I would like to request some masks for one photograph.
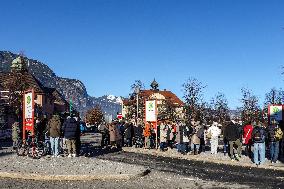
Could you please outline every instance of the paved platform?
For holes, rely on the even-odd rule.
[[[5,178],[39,180],[99,180],[127,180],[138,177],[144,176],[147,172],[146,168],[142,166],[128,164],[99,159],[95,157],[85,157],[83,156],[70,158],[68,157],[56,157],[46,156],[39,159],[33,159],[29,157],[18,156],[9,148],[3,148],[0,152],[0,159],[1,163],[0,170],[0,178]]]

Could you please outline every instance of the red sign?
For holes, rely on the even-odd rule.
[[[119,119],[123,119],[121,118],[123,117],[121,113],[119,113],[118,115],[117,113],[117,118]]]
[[[26,130],[27,131],[31,131],[33,136],[34,134],[34,95],[34,90],[28,90],[30,91],[25,91],[23,97],[23,139],[25,139]]]

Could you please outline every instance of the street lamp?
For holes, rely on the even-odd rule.
[[[138,120],[139,106],[138,96],[140,92],[140,87],[138,86],[135,87],[136,99],[136,125],[138,125]]]

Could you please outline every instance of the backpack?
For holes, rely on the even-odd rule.
[[[281,140],[283,136],[283,132],[282,131],[280,128],[277,128],[275,131],[275,138],[277,141]]]
[[[261,142],[265,137],[264,134],[264,130],[260,128],[257,128],[256,131],[253,136],[253,141],[257,142]]]

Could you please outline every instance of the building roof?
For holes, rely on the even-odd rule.
[[[166,100],[169,100],[174,104],[178,106],[184,106],[184,104],[175,94],[170,91],[164,90],[163,91],[157,90],[141,90],[139,94],[140,98],[142,98],[144,100],[150,100],[150,97],[155,94],[159,94],[165,97]],[[124,100],[123,101],[124,105],[128,105],[132,104],[136,102],[135,99],[131,100],[132,99],[126,99]],[[160,99],[159,99],[157,100],[162,100]]]
[[[33,75],[27,72],[22,72],[23,80],[27,83],[29,88],[33,88],[34,89],[36,93],[46,93],[45,88],[40,82],[40,81],[36,79]],[[13,72],[0,72],[0,85],[5,86],[5,82],[6,83],[13,81],[17,81],[19,79],[17,75],[17,73]],[[20,80],[19,82],[21,82]]]
[[[64,105],[69,106],[69,104],[62,95],[61,93],[54,88],[48,88],[50,91],[52,95],[55,99],[55,103],[61,104]]]

